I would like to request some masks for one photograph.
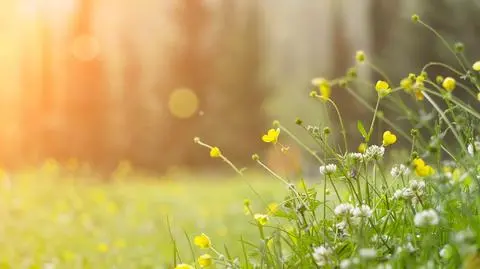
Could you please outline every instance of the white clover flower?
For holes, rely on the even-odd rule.
[[[475,240],[475,235],[468,227],[468,229],[457,232],[454,236],[454,242],[458,243],[456,244],[461,244],[470,243]]]
[[[328,165],[323,165],[319,167],[320,174],[323,175],[330,175],[336,172],[337,168],[338,167],[334,164],[326,164]]]
[[[352,205],[348,203],[345,203],[337,205],[334,211],[335,215],[342,217],[347,217],[351,215],[352,213],[353,207],[354,209],[353,205]]]
[[[423,181],[411,180],[410,183],[409,189],[413,192],[414,196],[412,200],[413,203],[416,203],[418,199],[419,199],[424,195],[425,189],[425,182]]]
[[[467,151],[469,154],[469,155],[473,156],[474,154],[474,146],[472,144],[468,144],[467,147]]]
[[[414,253],[416,250],[412,243],[410,242],[408,242],[408,243],[404,245],[404,248],[410,253]]]
[[[359,161],[363,160],[363,156],[365,156],[361,153],[356,152],[354,153],[350,153],[348,154],[348,158],[349,158],[355,161]]]
[[[394,199],[401,200],[413,200],[415,197],[415,193],[409,188],[403,188],[399,190],[396,190],[393,196]]]
[[[415,226],[420,227],[433,226],[438,225],[440,219],[436,211],[432,209],[429,209],[416,213],[414,220]]]
[[[355,207],[351,212],[351,213],[354,217],[361,218],[369,218],[373,214],[373,210],[367,205],[362,205],[359,207]]]
[[[344,221],[342,221],[340,222],[335,225],[336,229],[337,229],[343,232],[345,229],[347,225],[348,224]]]
[[[364,259],[372,259],[376,257],[377,255],[377,251],[375,249],[371,248],[363,248],[359,249],[359,255]]]
[[[446,260],[450,259],[451,258],[453,254],[453,250],[451,245],[447,244],[439,251],[440,258],[441,257]]]
[[[383,157],[385,150],[386,149],[382,146],[372,145],[366,149],[365,156],[368,159],[379,159]]]
[[[415,192],[419,192],[423,193],[423,192],[425,188],[425,182],[423,181],[411,180],[409,186],[410,184],[410,189]]]
[[[345,259],[341,261],[340,264],[340,269],[347,269],[351,268],[352,264],[351,260],[349,259]]]
[[[392,177],[396,178],[394,177],[406,176],[410,174],[410,169],[406,166],[402,164],[398,165],[396,165],[392,167],[391,172]]]
[[[322,246],[316,247],[314,249],[313,256],[315,261],[318,266],[325,266],[327,265],[330,258],[329,256],[331,256],[333,252],[331,248],[327,246],[323,245]]]
[[[480,151],[480,143],[479,141],[475,141],[473,144],[471,143],[467,145],[467,152],[470,154],[468,155],[474,156],[475,153],[479,151]]]

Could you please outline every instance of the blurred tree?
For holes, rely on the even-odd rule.
[[[266,121],[266,115],[262,106],[266,96],[271,90],[265,79],[264,34],[262,30],[263,16],[260,2],[254,0],[240,2],[233,1],[221,1],[220,11],[221,17],[217,23],[221,26],[216,34],[217,40],[215,47],[216,54],[215,79],[213,90],[209,91],[206,100],[208,108],[203,120],[204,124],[200,134],[204,137],[225,149],[225,153],[237,163],[243,165],[251,161],[251,154],[262,150],[265,145],[260,139],[266,128],[270,126]]]
[[[105,139],[105,117],[106,93],[102,78],[103,78],[101,62],[98,57],[95,46],[96,38],[93,31],[92,22],[94,14],[95,0],[81,0],[78,4],[78,8],[73,20],[73,26],[71,34],[69,38],[72,49],[73,57],[70,57],[68,90],[69,94],[66,101],[67,105],[65,113],[66,119],[62,139],[67,143],[63,144],[67,147],[67,155],[90,161],[96,164],[101,165],[104,161],[106,156],[104,151]]]
[[[169,166],[190,165],[195,162],[198,150],[193,142],[193,137],[199,134],[199,123],[198,112],[186,118],[176,117],[169,108],[169,101],[176,89],[188,89],[194,91],[201,107],[205,100],[205,93],[212,80],[213,59],[204,48],[209,15],[203,0],[180,0],[175,2],[175,11],[172,19],[177,28],[177,41],[171,51],[169,59],[169,80],[161,84],[164,89],[159,95],[162,102],[162,121],[163,130],[155,138],[162,142],[156,150],[156,159],[150,160],[149,163],[165,170]],[[148,152],[152,148],[139,147],[139,149]],[[150,147],[150,145],[146,144],[143,146]],[[187,106],[192,104],[182,104]]]

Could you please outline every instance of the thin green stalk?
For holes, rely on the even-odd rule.
[[[368,134],[367,135],[366,142],[368,143],[370,139],[372,132],[373,134],[373,129],[377,113],[381,97],[377,97],[377,100],[373,115],[373,116],[369,130]]]
[[[457,60],[460,65],[465,72],[468,70],[464,65],[460,58],[458,56],[456,52],[451,48],[449,43],[445,40],[443,36],[439,34],[436,30],[427,24],[422,21],[423,20],[419,20],[417,21],[421,24],[437,36],[445,46],[454,56]]]
[[[323,165],[324,164],[325,164],[323,160],[311,149],[300,140],[286,128],[284,126],[280,125],[281,130],[283,131],[293,139],[295,140],[297,144],[298,144],[302,147],[308,152],[319,162]]]
[[[329,98],[328,100],[332,105],[336,111],[337,115],[339,119],[339,121],[341,128],[341,132],[343,137],[345,150],[345,153],[348,152],[348,145],[346,136],[346,132],[342,118],[342,117],[338,108],[334,101],[333,101]]]
[[[463,73],[448,65],[440,62],[431,62],[427,64],[422,68],[422,72],[425,72],[428,67],[433,66],[440,66],[445,68],[453,72],[459,76],[463,76],[464,75]]]
[[[432,105],[435,108],[442,118],[447,124],[451,129],[451,131],[457,140],[457,141],[464,152],[466,152],[465,144],[464,144],[463,140],[456,131],[450,121],[446,116],[445,114],[439,107],[436,103],[428,94],[429,93],[424,92],[423,94]]]
[[[396,124],[389,120],[384,117],[382,117],[381,120],[383,121],[394,129],[400,135],[404,138],[409,142],[412,142],[412,140],[410,136],[406,133],[398,126]],[[366,101],[354,91],[350,88],[346,87],[347,91],[355,98],[364,106],[372,112],[376,110],[373,107],[369,105],[367,101]]]
[[[334,183],[332,178],[329,174],[328,177],[329,178],[333,188],[336,194],[337,198],[338,198],[340,203],[342,203],[342,201],[341,196],[340,196],[335,184]]]

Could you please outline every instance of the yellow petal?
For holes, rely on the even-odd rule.
[[[456,86],[456,80],[450,77],[446,77],[448,78],[445,78],[442,84],[443,88],[448,91],[450,92],[454,90]]]
[[[383,135],[383,145],[386,146],[393,144],[397,141],[397,139],[396,135],[395,135],[389,131],[385,131]]]

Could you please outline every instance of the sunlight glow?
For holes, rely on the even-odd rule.
[[[81,61],[90,61],[94,59],[99,55],[100,51],[100,46],[98,40],[94,36],[88,35],[82,35],[76,37],[73,41],[71,49],[72,55],[77,59]]]
[[[184,119],[192,117],[198,109],[199,105],[199,101],[197,96],[193,90],[185,88],[175,89],[170,95],[169,98],[168,106],[171,114],[178,118]]]
[[[56,17],[57,16],[62,16],[66,14],[70,13],[74,11],[76,7],[76,0],[21,0],[18,4],[18,11],[21,16],[27,18],[36,18],[41,12],[44,15]]]

